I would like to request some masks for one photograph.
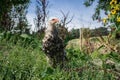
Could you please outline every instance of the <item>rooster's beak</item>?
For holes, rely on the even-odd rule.
[[[56,17],[55,22],[59,22],[59,19],[57,18]]]

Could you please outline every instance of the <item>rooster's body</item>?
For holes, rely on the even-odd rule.
[[[44,38],[42,42],[43,49],[46,54],[52,63],[51,63],[53,67],[54,67],[60,64],[60,66],[63,66],[63,62],[64,62],[66,58],[64,49],[64,45],[62,39],[58,36],[58,32],[56,27],[55,24],[58,20],[57,18],[53,18],[49,20],[47,28],[45,32],[45,34]]]

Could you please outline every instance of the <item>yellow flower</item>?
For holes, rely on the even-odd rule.
[[[103,18],[102,20],[105,24],[106,22],[106,18]]]
[[[117,0],[112,0],[110,3],[110,5],[116,4],[117,2]]]
[[[118,1],[116,0],[111,0],[114,1]]]
[[[118,17],[117,18],[117,22],[120,22],[120,16]]]
[[[119,10],[119,5],[117,4],[113,6],[110,7],[115,10]]]
[[[112,9],[111,12],[111,14],[114,14],[112,15],[116,14],[116,10]]]
[[[107,15],[109,19],[110,15],[110,14]]]
[[[115,7],[116,10],[119,10],[119,4],[116,4]]]

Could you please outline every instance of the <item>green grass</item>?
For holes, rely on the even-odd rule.
[[[90,56],[92,55],[86,54],[85,52],[81,52],[78,48],[69,47],[71,48],[66,49],[67,55],[67,56],[69,60],[66,64],[66,68],[62,69],[58,68],[60,67],[54,68],[52,68],[48,62],[47,63],[46,56],[42,50],[38,47],[34,48],[32,45],[22,46],[20,42],[24,43],[21,41],[17,42],[16,44],[13,42],[4,40],[0,40],[0,80],[114,80],[118,77],[113,73],[114,69],[111,69],[112,71],[111,72],[103,70],[108,68],[105,67],[105,65],[102,65],[102,67],[98,66],[93,63],[92,64],[93,60],[94,59]],[[41,45],[42,44],[38,43],[39,44]]]
[[[33,48],[29,46],[25,48],[24,48],[17,44],[16,45],[9,43],[2,42],[0,45],[0,69],[1,67],[0,74],[1,72],[0,76],[0,80],[4,80],[3,79],[7,80],[11,80],[13,79],[18,80],[22,80],[26,79],[30,80],[32,78],[36,78],[40,77],[40,73],[38,72],[43,72],[44,70],[48,65],[46,62],[46,59],[44,53],[39,49],[33,49]]]

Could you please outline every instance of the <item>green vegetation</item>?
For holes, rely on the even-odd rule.
[[[58,27],[59,33],[61,38],[63,38],[65,44],[67,45],[65,50],[67,55],[68,60],[66,63],[65,67],[61,69],[58,64],[57,68],[53,68],[50,64],[48,59],[42,49],[41,41],[42,41],[44,35],[44,31],[45,27],[44,26],[46,22],[45,22],[48,15],[48,7],[49,1],[47,0],[37,0],[36,11],[35,26],[36,32],[33,32],[33,34],[30,34],[30,26],[28,22],[26,17],[28,5],[30,4],[30,0],[1,0],[0,3],[0,80],[119,80],[120,78],[120,5],[119,7],[120,1],[118,0],[96,0],[99,2],[98,3],[95,9],[95,13],[93,15],[93,20],[103,21],[106,26],[111,28],[111,31],[109,32],[106,27],[102,27],[94,29],[84,28],[82,33],[81,36],[81,42],[80,39],[74,39],[80,37],[80,33],[79,29],[75,29],[73,28],[70,32],[66,27],[66,23],[67,23],[71,22],[72,18],[71,20],[67,22],[69,12],[65,15],[63,12],[63,23]],[[85,3],[84,3],[87,7],[91,5],[95,0],[85,0]],[[109,16],[107,17],[102,20],[100,14],[102,10],[106,12],[104,13]],[[80,43],[84,43],[82,47]],[[81,50],[79,49],[82,48]]]
[[[30,41],[31,44],[27,44],[27,41],[29,41],[32,37],[26,34],[27,35],[23,34],[21,38],[19,35],[19,39],[16,43],[12,40],[17,36],[13,35],[9,38],[9,41],[7,37],[3,39],[5,36],[1,36],[0,41],[0,80],[114,80],[118,78],[120,69],[118,68],[120,67],[118,63],[120,62],[119,57],[120,59],[120,56],[116,53],[111,53],[113,52],[106,54],[98,54],[97,50],[96,50],[90,54],[84,53],[86,52],[82,52],[77,48],[78,47],[74,48],[72,46],[66,49],[67,55],[67,56],[69,60],[66,64],[66,67],[61,70],[59,67],[59,66],[56,68],[52,68],[48,62],[47,61],[46,55],[44,53],[41,49],[40,45],[41,45],[40,41],[36,38],[33,39],[35,40]],[[36,41],[39,46],[35,45],[37,47],[33,47],[32,44],[36,44],[35,43]],[[106,60],[108,59],[112,61],[112,63],[110,63]],[[27,39],[29,36],[30,38],[26,41],[26,37]]]

